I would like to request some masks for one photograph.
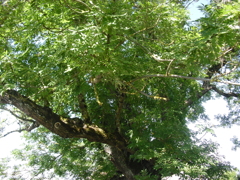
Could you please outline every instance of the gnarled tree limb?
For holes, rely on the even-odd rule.
[[[216,86],[212,85],[212,89],[220,95],[221,95],[227,98],[234,97],[235,97],[239,98],[240,96],[240,94],[234,93],[230,92],[232,93],[226,93],[223,91],[217,88]]]
[[[82,120],[78,118],[64,118],[55,113],[49,108],[40,106],[28,98],[22,95],[18,92],[14,90],[7,90],[0,98],[0,103],[13,105],[28,116],[32,118],[52,132],[64,138],[85,138],[93,142],[99,142],[107,144],[122,149],[126,149],[126,143],[124,139],[116,132],[110,133],[94,125],[85,124]],[[75,119],[79,122],[76,126]]]

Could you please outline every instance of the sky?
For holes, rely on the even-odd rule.
[[[213,128],[215,136],[211,135],[210,133],[206,134],[203,138],[208,139],[210,139],[219,144],[219,154],[225,156],[224,160],[231,162],[232,165],[236,167],[240,170],[240,151],[239,147],[236,152],[232,150],[233,146],[233,143],[229,140],[235,136],[239,138],[240,138],[240,130],[239,132],[240,127],[236,125],[234,125],[230,128],[222,128],[224,127],[218,128]],[[219,98],[219,99],[207,101],[204,105],[205,110],[208,115],[210,120],[208,123],[212,125],[215,125],[220,124],[219,123],[215,117],[216,115],[221,114],[227,114],[228,112],[227,103],[222,99],[224,98]],[[191,124],[191,125],[188,126],[192,129],[197,129],[195,128],[196,124]],[[206,122],[199,120],[197,124],[206,123]]]
[[[210,0],[193,0],[192,2],[188,7],[188,8],[190,12],[190,16],[192,20],[195,20],[202,16],[202,12],[200,11],[198,7],[204,4],[204,5],[209,4]]]
[[[3,147],[1,148],[0,149],[0,158],[5,157],[10,155],[11,150],[15,149],[20,147],[23,142],[21,138],[21,134],[19,133],[12,133],[3,138],[0,138],[0,147]],[[11,119],[13,118],[11,114],[7,112],[0,112],[0,122],[4,119]],[[18,128],[18,126],[14,126],[16,127],[12,127],[9,131],[14,130]]]
[[[213,136],[209,134],[203,137],[207,139],[212,139],[212,140],[217,142],[220,144],[219,151],[220,154],[225,156],[225,161],[230,161],[232,165],[236,167],[240,170],[240,152],[239,148],[237,151],[232,151],[233,143],[229,140],[234,136],[236,136],[240,138],[240,127],[238,126],[234,126],[230,128],[232,129],[226,128],[220,128],[214,129],[216,137]],[[22,142],[24,141],[20,138],[21,134],[19,133],[13,133],[4,138],[0,138],[0,158],[5,157],[10,155],[11,150],[21,147]],[[226,102],[222,99],[217,99],[219,100],[211,100],[204,104],[206,111],[210,118],[209,122],[213,124],[217,124],[217,122],[214,116],[220,113],[220,112],[223,114],[228,112],[227,106]],[[189,6],[191,18],[193,20],[197,19],[201,16],[201,12],[198,10],[197,6],[209,3],[209,0],[201,0],[197,2],[195,2]],[[1,113],[0,116],[1,115],[0,119],[4,117],[8,117],[9,119],[9,115],[5,113]],[[190,127],[194,129],[195,129],[194,124],[191,124]]]
[[[214,129],[214,130],[216,137],[212,136],[211,134],[207,134],[204,138],[208,139],[212,139],[214,141],[219,143],[220,145],[219,149],[219,153],[225,156],[225,161],[230,161],[232,165],[237,167],[240,172],[240,148],[236,151],[232,151],[233,143],[229,140],[235,136],[239,138],[240,140],[240,127],[236,125],[231,127],[231,129],[227,128],[220,128]],[[217,99],[219,100],[211,100],[204,104],[205,109],[210,119],[210,123],[214,124],[218,124],[217,120],[215,119],[215,115],[218,115],[219,113],[223,114],[227,114],[228,110],[226,107],[227,107],[227,103],[222,99]],[[202,12],[199,10],[198,6],[209,4],[210,0],[195,0],[189,7],[190,14],[191,20],[195,20],[202,16]],[[194,129],[194,125],[190,125],[192,126],[190,127]]]

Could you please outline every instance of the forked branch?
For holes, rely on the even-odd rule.
[[[85,138],[92,142],[98,142],[107,144],[122,149],[126,148],[126,142],[124,138],[118,134],[116,134],[117,132],[112,133],[108,132],[101,128],[95,125],[87,124],[79,118],[65,118],[55,113],[49,108],[40,106],[33,101],[27,97],[22,95],[18,91],[12,90],[8,90],[1,96],[0,94],[0,103],[5,104],[13,105],[28,116],[35,120],[40,124],[47,128],[52,132],[64,138]],[[77,126],[75,122],[75,121],[77,121]]]

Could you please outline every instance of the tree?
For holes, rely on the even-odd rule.
[[[227,179],[232,180],[238,180],[238,177],[240,176],[238,176],[236,171],[231,171],[233,172],[228,172],[226,173],[227,177],[226,175]],[[223,179],[222,177],[221,179]]]
[[[29,143],[23,151],[15,151],[15,155],[29,161],[31,166],[36,166],[38,174],[51,169],[60,176],[70,176],[74,179],[159,179],[176,173],[180,176],[193,178],[202,177],[216,179],[232,169],[228,163],[222,161],[217,154],[215,144],[197,139],[195,134],[187,128],[187,123],[197,121],[199,117],[205,118],[203,103],[216,95],[224,97],[232,108],[228,117],[221,118],[223,125],[237,122],[239,98],[239,32],[240,4],[236,2],[213,3],[202,8],[206,16],[198,20],[197,24],[191,26],[186,8],[187,1],[141,1],[95,0],[91,1],[71,0],[8,0],[1,5],[0,45],[1,49],[0,84],[1,93],[0,98],[1,108],[10,112],[16,117],[21,127],[17,131],[26,131],[25,136]]]

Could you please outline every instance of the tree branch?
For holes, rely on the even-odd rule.
[[[223,91],[217,88],[216,86],[212,85],[212,89],[219,94],[227,98],[234,97],[235,97],[239,98],[240,96],[240,94],[232,93],[233,92],[229,93],[226,93]]]
[[[204,88],[198,93],[197,93],[195,97],[198,99],[199,99],[205,95],[205,94],[211,90],[213,90],[217,92],[217,93],[226,97],[239,97],[239,94],[231,93],[225,93],[217,88],[215,85],[211,85],[210,82],[218,82],[222,83],[235,85],[239,86],[240,84],[227,81],[220,81],[216,79],[223,76],[224,76],[232,72],[236,69],[236,65],[230,72],[223,74],[221,74],[217,76],[212,79],[213,75],[221,69],[227,62],[228,61],[223,60],[223,61],[217,64],[215,64],[208,68],[207,77],[208,78],[195,78],[182,76],[174,75],[174,77],[184,78],[189,79],[202,80],[203,82],[202,88]],[[192,105],[194,102],[192,98],[188,98],[190,99],[184,102],[188,106]],[[219,56],[221,57],[232,50],[232,48],[230,48],[226,50],[223,55]]]
[[[134,42],[135,44],[139,46],[148,54],[155,60],[159,62],[163,62],[167,61],[171,62],[175,59],[162,59],[159,55],[151,53],[149,49],[146,47],[145,47],[138,42],[132,38],[125,36],[124,37],[128,40]]]
[[[141,91],[134,87],[131,83],[127,83],[127,85],[128,85],[133,89],[137,91],[139,93],[147,97],[155,99],[167,101],[168,99],[166,97],[162,97],[153,95],[149,95],[146,93]],[[133,80],[132,82],[134,82]]]
[[[66,124],[64,124],[61,120],[60,116],[56,115],[58,114],[53,113],[51,109],[37,105],[37,104],[28,98],[18,93],[17,91],[13,90],[7,90],[2,97],[1,95],[0,98],[0,102],[4,104],[10,104],[14,106],[24,113],[28,116],[34,119],[40,123],[42,125],[51,131],[63,137],[67,137],[72,135],[66,134],[62,132],[60,132],[55,128],[54,127],[55,123],[60,122],[65,129],[66,132],[70,133],[72,129]]]
[[[20,132],[28,130],[25,128],[23,129],[14,130],[9,132],[8,132],[5,134],[1,136],[0,137],[1,138],[5,137],[10,134],[16,132],[22,133]]]
[[[79,94],[78,97],[79,106],[81,111],[81,113],[85,123],[87,124],[91,124],[90,116],[89,115],[86,102],[84,97],[83,94]]]
[[[20,132],[24,131],[28,131],[29,132],[36,128],[40,126],[40,124],[39,123],[35,121],[36,122],[34,122],[30,125],[32,126],[26,127],[22,129],[15,130],[8,132],[5,134],[1,136],[0,137],[1,138],[5,137],[10,134],[16,132],[22,133]]]
[[[64,0],[65,5],[70,9],[75,12],[79,14],[82,14],[90,11],[83,11],[82,9],[80,13],[80,11],[77,11],[81,9],[75,8],[77,7],[72,8],[74,7],[70,6],[68,2],[65,1],[67,0]],[[75,9],[79,9],[77,10]],[[88,7],[88,9],[89,9],[89,8]],[[91,9],[90,8],[90,10],[91,10]]]
[[[84,2],[80,0],[74,0],[76,1],[87,7],[90,11],[92,9]]]
[[[113,132],[111,133],[104,130],[95,125],[84,124],[82,120],[78,118],[65,118],[60,116],[55,113],[49,108],[40,106],[25,96],[21,95],[17,91],[13,90],[7,90],[0,98],[0,103],[13,105],[28,116],[36,120],[40,124],[47,128],[52,132],[64,138],[85,138],[92,142],[98,142],[103,143],[122,149],[126,149],[126,142],[124,138],[117,132]]]
[[[205,94],[211,90],[211,87],[206,88],[208,87],[205,88],[198,93],[197,93],[195,97],[192,97],[185,101],[185,103],[187,107],[192,105],[195,101],[194,98],[199,99],[205,95]]]
[[[159,74],[155,74],[153,75],[145,75],[137,78],[131,81],[131,83],[136,81],[140,79],[155,77],[171,78],[180,78],[184,79],[197,80],[211,82],[215,82],[234,85],[240,86],[240,83],[236,83],[228,81],[223,81],[216,79],[203,78],[197,77],[193,77],[185,76],[170,74],[171,75]]]
[[[18,119],[26,122],[30,122],[34,123],[35,121],[21,117],[11,110],[7,108],[1,108],[6,111],[7,111],[12,115]]]

